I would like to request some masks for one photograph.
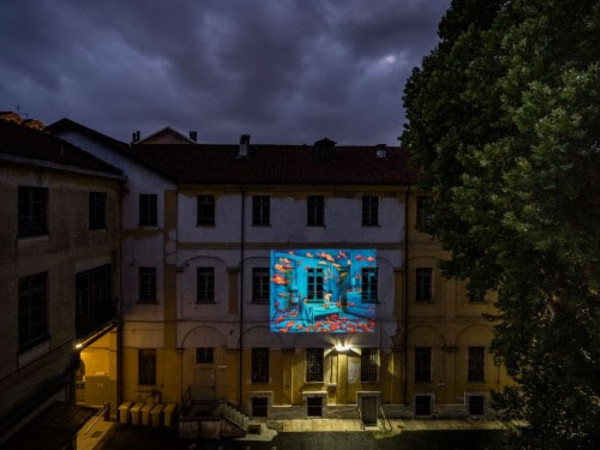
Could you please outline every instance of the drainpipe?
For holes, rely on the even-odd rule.
[[[244,264],[245,230],[244,222],[245,216],[245,191],[243,187],[241,189],[241,209],[240,232],[240,296],[239,294],[240,302],[239,325],[239,386],[238,401],[240,408],[242,405],[242,396],[243,374],[243,328],[244,306]]]
[[[119,305],[117,331],[117,350],[116,372],[117,385],[116,387],[117,405],[114,405],[115,410],[115,414],[117,414],[117,408],[123,403],[123,336],[123,293],[122,274],[123,252],[122,246],[123,244],[122,238],[123,220],[123,198],[125,194],[125,186],[121,186],[119,206],[119,216],[118,239],[119,245],[118,254],[118,270],[117,274],[119,282]]]
[[[403,392],[404,405],[408,405],[407,394],[408,368],[408,304],[409,300],[408,297],[409,269],[408,246],[408,226],[409,222],[408,213],[409,209],[408,206],[410,186],[408,186],[405,192],[405,232],[404,241],[405,263],[404,295],[404,315],[403,319],[404,327],[404,369]]]

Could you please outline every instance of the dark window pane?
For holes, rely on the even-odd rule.
[[[215,301],[214,280],[214,268],[210,267],[202,267],[197,269],[197,303],[212,303]]]
[[[156,302],[156,268],[152,267],[139,267],[139,302],[144,303],[152,303]]]
[[[362,226],[378,226],[378,200],[379,200],[377,196],[363,196],[362,203]]]
[[[308,396],[307,399],[307,415],[311,416],[322,417],[323,397],[319,396]]]
[[[431,381],[432,377],[431,370],[431,347],[416,347],[415,350],[415,382],[427,382]]]
[[[268,268],[253,268],[252,273],[252,301],[255,303],[268,303],[270,295],[270,272]]]
[[[138,384],[143,385],[156,385],[156,349],[138,349]]]
[[[484,363],[485,347],[469,347],[468,352],[468,381],[484,381]]]
[[[365,348],[361,350],[361,382],[378,382],[378,377],[379,351],[375,348]]]
[[[106,228],[107,202],[107,194],[103,192],[89,192],[89,230],[101,229]]]
[[[18,232],[19,236],[26,236],[47,234],[47,216],[48,194],[48,189],[35,187],[19,186],[18,189]]]
[[[323,381],[323,359],[324,353],[322,348],[309,348],[306,350],[307,362],[306,360],[307,368],[306,378],[308,382],[316,382]]]
[[[470,291],[468,295],[468,301],[471,303],[480,303],[485,301],[485,292],[479,291]]]
[[[433,300],[432,285],[432,268],[416,268],[416,302],[430,302]]]
[[[469,415],[484,415],[485,411],[485,396],[472,395],[468,397],[468,403]]]
[[[253,196],[252,217],[252,224],[255,226],[266,226],[270,225],[270,196]]]
[[[268,411],[268,397],[252,397],[251,401],[252,403],[252,417],[262,417],[266,418]]]
[[[111,320],[116,318],[116,310],[113,299],[111,297],[111,265],[107,265],[78,273],[75,278],[76,286],[76,333],[77,337],[81,337],[86,336],[104,326]]]
[[[44,273],[19,279],[18,331],[19,341],[19,351],[22,352],[48,339],[47,312],[48,308],[47,303],[47,273]]]
[[[213,348],[197,348],[196,361],[199,364],[212,364],[214,361],[214,353]]]
[[[417,395],[415,398],[415,415],[420,416],[426,416],[431,415],[431,396],[425,395],[421,396]]]
[[[197,197],[197,225],[206,225],[210,226],[215,225],[215,197],[212,195],[202,195]]]
[[[308,196],[307,201],[307,226],[324,226],[324,196]]]
[[[252,383],[269,383],[269,348],[252,348]]]
[[[139,224],[145,226],[153,226],[157,225],[157,194],[140,194],[139,199]]]
[[[425,226],[430,219],[431,215],[431,211],[433,204],[433,198],[430,196],[417,196],[417,203],[416,224],[418,228]]]

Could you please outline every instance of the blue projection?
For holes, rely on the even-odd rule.
[[[270,283],[270,331],[284,333],[291,332],[370,333],[375,331],[375,305],[377,301],[377,271],[375,250],[320,249],[305,250],[271,251]]]

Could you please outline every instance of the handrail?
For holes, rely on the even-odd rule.
[[[100,410],[98,410],[98,413],[92,424],[85,430],[83,434],[86,435],[97,422],[101,417],[103,417],[105,412],[109,409],[109,406],[105,406]]]
[[[358,413],[359,418],[359,422],[360,426],[363,431],[365,430],[365,427],[362,416],[362,413],[359,407],[357,405],[356,409]]]
[[[185,403],[191,401],[191,385],[188,385],[186,389],[183,394],[182,399],[183,403]]]
[[[382,407],[380,405],[379,409],[383,417],[384,431],[392,431],[393,429],[393,427],[391,423],[387,418],[384,411]],[[386,423],[386,421],[390,428],[389,430],[387,430]]]

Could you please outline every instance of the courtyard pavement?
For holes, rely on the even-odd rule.
[[[101,425],[104,435],[94,439],[78,440],[78,450],[113,449],[133,450],[140,449],[148,450],[157,449],[206,449],[223,450],[227,449],[306,450],[319,447],[326,450],[379,449],[438,449],[442,450],[459,449],[478,449],[491,447],[511,426],[496,420],[433,420],[391,420],[386,427],[368,427],[363,430],[357,419],[322,419],[313,418],[294,420],[252,420],[251,423],[260,423],[261,434],[249,434],[243,439],[205,440],[192,440],[179,438],[175,430],[116,424],[112,422],[106,422]]]

